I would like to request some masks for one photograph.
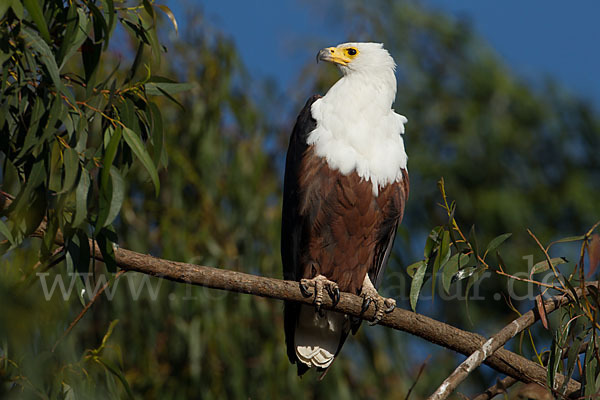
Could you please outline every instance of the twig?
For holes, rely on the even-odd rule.
[[[65,338],[86,313],[91,307],[98,298],[110,284],[111,280],[116,281],[122,274],[126,272],[125,270],[120,270],[115,274],[114,279],[108,280],[94,296],[85,306],[82,310],[77,316],[71,323],[60,338],[57,341],[54,345],[51,352],[54,352],[59,343]]]
[[[489,400],[499,394],[504,393],[507,389],[519,381],[512,377],[508,376],[503,379],[496,382],[497,383],[489,388],[484,392],[472,398],[472,400]]]
[[[410,395],[412,391],[418,382],[430,358],[430,356],[427,357],[427,358],[422,364],[419,369],[417,376],[415,380],[409,389],[405,398],[405,400],[409,400]]]
[[[442,400],[448,397],[467,376],[477,368],[491,355],[498,349],[502,347],[506,342],[535,323],[540,318],[539,307],[536,306],[529,311],[513,321],[502,329],[483,344],[478,350],[474,352],[462,363],[455,369],[449,377],[445,379],[433,394],[428,398],[431,400]],[[548,314],[573,300],[570,296],[564,295],[558,295],[544,302],[543,306]],[[578,295],[583,295],[585,291],[578,288]],[[536,299],[540,299],[539,295]]]

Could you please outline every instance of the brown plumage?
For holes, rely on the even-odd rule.
[[[282,224],[282,240],[281,244],[284,278],[288,280],[298,280],[322,275],[338,284],[340,291],[360,294],[366,273],[376,289],[379,284],[392,247],[397,227],[402,218],[409,190],[408,172],[402,170],[403,180],[380,187],[377,197],[373,192],[372,183],[363,179],[354,171],[346,175],[330,168],[325,159],[317,156],[312,145],[306,143],[307,136],[317,125],[311,114],[311,106],[320,96],[314,96],[308,100],[298,118],[291,137],[286,162]],[[294,339],[301,305],[286,301],[284,321],[288,356],[292,363],[297,363],[299,375],[309,368],[297,360]],[[351,328],[355,332],[361,321],[349,321],[341,333],[336,355]]]

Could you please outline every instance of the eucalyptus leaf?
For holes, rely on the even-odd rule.
[[[154,185],[156,196],[158,193],[160,188],[160,184],[158,174],[155,166],[151,158],[143,144],[140,138],[130,129],[126,127],[123,127],[123,136],[125,140],[133,152],[137,157],[145,168],[150,176]]]
[[[568,261],[566,258],[562,257],[557,257],[559,258],[554,258],[550,259],[551,264],[549,264],[547,260],[544,260],[537,263],[533,265],[533,266],[530,273],[531,275],[542,272],[547,271],[551,266],[555,267],[561,264],[567,263]]]
[[[490,254],[496,250],[502,243],[512,236],[512,233],[507,233],[500,235],[490,241],[484,254],[486,255]]]
[[[419,295],[422,287],[427,265],[423,262],[417,269],[414,275],[411,283],[410,294],[409,298],[411,307],[413,311],[416,311],[416,307]]]
[[[23,5],[24,5],[33,21],[36,25],[43,39],[49,44],[52,42],[46,21],[39,0],[22,0]]]

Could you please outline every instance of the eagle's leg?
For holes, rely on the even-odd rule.
[[[340,293],[338,285],[334,282],[329,280],[323,275],[318,275],[311,279],[300,279],[300,288],[302,292],[306,297],[314,295],[315,296],[314,301],[317,311],[319,311],[323,301],[324,289],[328,292],[333,301],[334,306],[340,300]],[[312,294],[309,290],[310,287],[314,287],[314,291]]]
[[[370,280],[368,274],[366,274],[361,291],[361,296],[363,299],[363,303],[362,312],[364,313],[368,308],[371,303],[374,303],[376,313],[373,321],[368,324],[372,325],[376,324],[382,319],[384,311],[386,313],[393,311],[396,306],[396,301],[391,298],[385,298],[380,295]]]

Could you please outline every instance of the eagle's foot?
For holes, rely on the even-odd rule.
[[[324,291],[326,290],[332,299],[334,305],[338,303],[340,298],[340,293],[338,285],[334,282],[329,280],[323,275],[318,275],[311,279],[300,279],[300,288],[304,296],[308,297],[314,295],[314,301],[317,311],[319,311],[323,302]],[[311,287],[315,289],[312,293],[310,290]]]
[[[366,275],[361,292],[361,297],[363,298],[363,302],[361,312],[363,313],[367,311],[371,303],[373,303],[376,311],[373,321],[368,324],[374,325],[381,321],[383,314],[392,312],[396,306],[396,301],[391,298],[385,298],[380,295],[379,294],[371,282],[367,275]]]

